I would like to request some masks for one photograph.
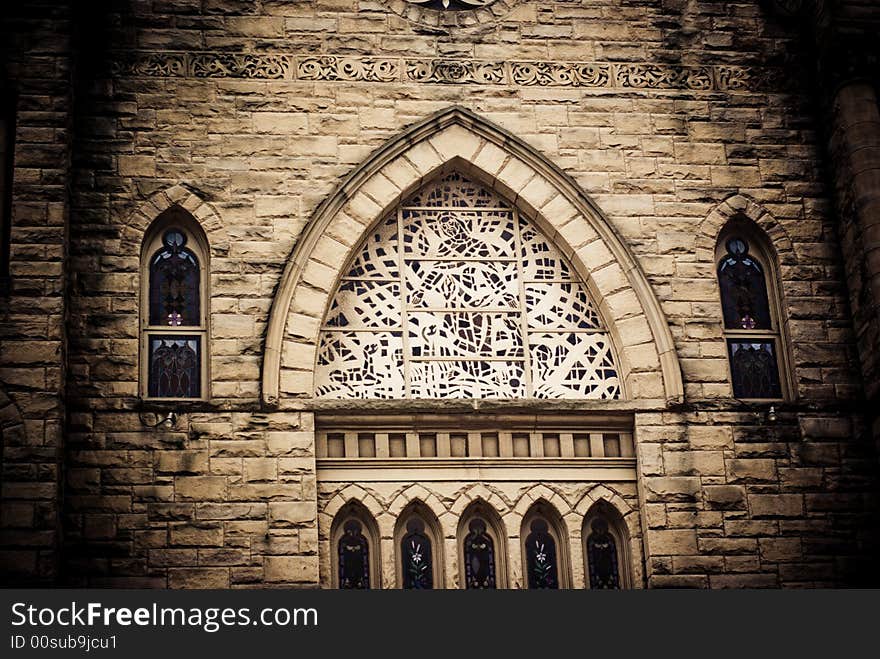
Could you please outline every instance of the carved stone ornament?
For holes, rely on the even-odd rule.
[[[443,10],[452,10],[473,9],[489,5],[496,0],[405,0],[408,2],[432,9]]]

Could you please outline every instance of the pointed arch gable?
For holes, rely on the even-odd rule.
[[[763,205],[742,194],[733,194],[717,205],[700,224],[697,245],[708,256],[708,260],[714,260],[715,248],[719,233],[730,221],[739,218],[752,221],[765,235],[768,243],[776,253],[781,265],[798,265],[798,257],[791,240],[785,229]]]
[[[396,203],[442,171],[457,170],[499,193],[539,228],[562,251],[586,283],[599,306],[614,341],[629,398],[683,400],[681,374],[670,331],[658,301],[632,253],[608,221],[571,178],[529,145],[470,111],[455,106],[430,117],[379,149],[345,179],[335,193],[321,203],[285,267],[270,313],[263,363],[262,394],[265,404],[277,405],[281,392],[291,396],[312,396],[319,326],[343,268],[364,235]]]
[[[180,208],[195,219],[206,236],[212,256],[225,256],[229,248],[229,239],[222,221],[214,207],[193,191],[181,184],[177,184],[166,189],[155,192],[138,205],[128,218],[123,227],[121,236],[123,243],[130,243],[139,247],[147,230],[160,215],[176,208]]]

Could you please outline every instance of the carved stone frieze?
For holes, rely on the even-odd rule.
[[[404,83],[604,88],[640,90],[683,90],[691,92],[752,92],[766,90],[783,91],[786,79],[774,68],[730,65],[692,66],[644,62],[620,63],[598,62],[526,61],[498,61],[467,59],[437,59],[382,57],[360,57],[275,54],[142,52],[119,53],[112,61],[110,69],[113,76],[150,77],[236,78],[242,79]]]

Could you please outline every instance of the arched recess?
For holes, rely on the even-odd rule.
[[[630,551],[630,537],[627,525],[617,508],[601,498],[593,504],[584,516],[581,535],[585,565],[585,583],[587,588],[603,589],[624,589],[632,587],[632,559]]]
[[[394,540],[397,583],[398,588],[421,589],[441,589],[445,588],[444,551],[444,540],[438,519],[427,505],[418,499],[413,499],[399,514],[395,527]]]
[[[523,517],[520,533],[523,564],[523,588],[571,588],[570,558],[568,550],[569,536],[564,522],[557,509],[544,499],[539,499],[532,504]]]
[[[509,580],[507,561],[507,539],[504,525],[495,509],[484,500],[479,498],[472,501],[463,511],[460,518],[456,537],[458,550],[459,582],[461,588],[468,589],[471,582],[485,581],[485,569],[475,569],[475,556],[484,567],[488,561],[482,560],[489,548],[492,552],[492,563],[494,567],[494,585],[487,586],[483,584],[480,588],[504,589],[508,587]],[[481,551],[481,546],[486,548]]]
[[[267,405],[278,405],[280,396],[312,397],[319,326],[338,280],[365,233],[405,196],[443,172],[457,170],[502,195],[530,220],[562,251],[589,288],[613,337],[628,398],[683,401],[682,379],[672,336],[657,299],[633,255],[609,221],[568,175],[523,141],[468,110],[452,106],[419,123],[374,153],[342,182],[339,188],[319,206],[286,266],[274,298],[267,331],[262,374],[262,398]]]
[[[343,563],[347,561],[349,556],[355,555],[357,551],[366,553],[362,561],[361,579],[359,584],[345,586],[346,588],[369,589],[380,589],[382,585],[382,578],[379,528],[374,518],[368,509],[358,501],[352,500],[340,508],[333,519],[330,534],[332,588],[343,587],[340,582]],[[366,580],[362,579],[364,572],[369,576]],[[356,551],[352,548],[357,547]]]

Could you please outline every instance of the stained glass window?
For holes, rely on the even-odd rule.
[[[530,532],[525,541],[528,588],[533,589],[559,589],[559,576],[557,560],[556,543],[549,531],[548,523],[543,519],[537,518],[530,523]]]
[[[719,264],[718,273],[725,327],[729,329],[770,329],[772,324],[765,274],[760,263],[749,254],[749,244],[742,238],[734,237],[726,241],[727,253]]]
[[[200,396],[201,356],[201,337],[175,334],[170,335],[150,334],[149,339],[149,396],[165,398],[196,398]]]
[[[338,542],[338,580],[340,589],[370,589],[370,567],[369,544],[363,532],[361,523],[356,519],[350,519],[344,523],[344,531]]]
[[[164,233],[162,240],[164,246],[151,259],[149,271],[150,282],[149,325],[186,326],[200,326],[200,276],[198,259],[193,252],[185,247],[187,241],[185,233],[176,229],[170,229]]]
[[[617,545],[614,536],[610,533],[608,523],[605,519],[598,517],[591,522],[591,531],[587,541],[587,558],[589,570],[590,589],[617,589],[621,588]]]
[[[149,398],[203,398],[206,387],[206,371],[204,354],[207,349],[207,315],[203,298],[207,289],[206,271],[208,252],[196,220],[180,206],[172,206],[158,217],[145,236],[142,305],[142,394]]]
[[[416,516],[407,521],[406,532],[401,541],[401,554],[403,562],[403,589],[433,589],[433,561],[431,541],[425,531],[424,522]]]
[[[728,349],[732,375],[734,396],[738,398],[781,398],[781,391],[774,342],[758,342],[735,340],[730,339],[728,343]]]
[[[467,534],[464,541],[464,558],[465,588],[470,589],[497,589],[495,545],[492,538],[487,530],[486,522],[480,518],[474,518],[469,522]]]
[[[503,200],[455,172],[413,195],[368,236],[338,287],[322,327],[316,375],[316,394],[328,398],[516,398],[521,397],[614,399],[620,396],[620,384],[610,338],[585,286],[560,252],[536,229]]]
[[[719,258],[717,271],[733,393],[734,397],[745,399],[768,399],[781,398],[783,394],[780,376],[780,356],[777,351],[782,337],[779,322],[775,317],[768,283],[772,274],[767,268],[772,264],[754,252],[762,252],[736,228],[732,233],[728,232],[719,247]]]

